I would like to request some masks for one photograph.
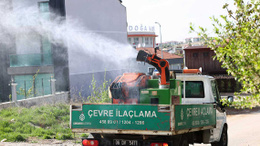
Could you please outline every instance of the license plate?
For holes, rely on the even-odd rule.
[[[116,146],[138,146],[138,141],[136,140],[128,140],[118,139],[114,139],[113,141],[113,145]]]

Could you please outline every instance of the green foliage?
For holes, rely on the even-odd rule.
[[[9,101],[12,101],[12,94],[9,94]]]
[[[88,134],[84,133],[83,134],[82,133],[80,137],[84,138],[88,137]]]
[[[259,100],[256,99],[252,96],[237,96],[233,102],[228,101],[226,98],[221,99],[222,104],[228,106],[228,107],[232,107],[238,109],[246,109],[250,108],[251,109],[257,106],[258,104],[259,106]]]
[[[27,137],[37,137],[45,139],[49,139],[55,137],[58,139],[71,139],[72,132],[69,126],[69,105],[60,104],[58,105],[51,105],[35,107],[27,108],[17,107],[0,110],[0,140],[7,139],[7,141],[25,141]],[[56,133],[61,133],[63,134],[58,134],[58,138]]]
[[[26,141],[25,137],[20,134],[15,134],[13,135],[12,135],[8,138],[11,138],[8,140],[17,142]]]
[[[109,81],[106,80],[106,72],[104,76],[104,81],[102,85],[98,86],[97,87],[96,81],[94,77],[94,74],[92,78],[91,85],[90,84],[89,88],[92,92],[90,96],[88,96],[88,102],[93,103],[110,103],[111,101],[111,99],[109,97]]]
[[[212,48],[216,52],[216,57],[219,61],[223,63],[222,67],[226,68],[228,73],[235,77],[236,80],[242,84],[242,88],[241,92],[246,93],[251,93],[253,97],[245,98],[239,98],[241,99],[239,103],[242,107],[246,106],[247,107],[252,105],[252,99],[258,104],[260,104],[260,51],[260,28],[259,30],[260,22],[260,1],[253,1],[245,3],[243,0],[234,0],[235,10],[228,9],[229,4],[225,4],[222,8],[227,10],[227,15],[221,15],[220,19],[213,17],[211,19],[213,22],[214,29],[214,33],[217,37],[209,37],[205,28],[199,27],[200,31],[196,33],[202,37],[205,41],[208,47]],[[190,27],[191,31],[195,31],[194,26],[193,28],[192,23]]]
[[[61,140],[72,139],[72,134],[71,133],[67,134],[61,133],[57,133],[56,135],[56,139]]]

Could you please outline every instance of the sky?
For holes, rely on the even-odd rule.
[[[158,22],[161,24],[162,42],[173,41],[184,41],[185,38],[192,37],[197,37],[196,33],[189,33],[190,27],[190,23],[193,23],[196,29],[199,26],[205,27],[209,30],[213,30],[212,23],[210,17],[214,16],[218,18],[221,15],[227,14],[225,9],[223,11],[222,6],[226,3],[233,2],[230,0],[122,0],[122,4],[126,7],[127,15],[127,19],[128,25],[134,25],[132,26],[138,25],[155,26],[155,32],[158,36],[160,33],[159,25],[154,22]],[[160,42],[160,36],[159,35],[155,41]]]

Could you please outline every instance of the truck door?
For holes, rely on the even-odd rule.
[[[213,132],[213,136],[212,134],[210,138],[211,140],[212,141],[219,141],[219,139],[220,139],[223,127],[226,122],[226,113],[225,111],[221,109],[220,96],[219,92],[218,91],[217,85],[215,80],[211,80],[211,86],[212,94],[214,98],[216,103],[217,103],[216,118],[217,122],[216,120],[216,128],[214,128]]]

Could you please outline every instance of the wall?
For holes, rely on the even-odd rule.
[[[66,47],[53,44],[52,45],[52,53],[53,59],[54,73],[56,81],[56,91],[69,91],[69,76],[68,57],[68,48]],[[49,3],[52,12],[53,12],[59,16],[63,17],[65,21],[66,14],[65,9],[65,0],[50,0]],[[63,19],[60,20],[63,21]]]
[[[100,71],[121,69],[120,67],[113,65],[114,60],[110,58],[118,56],[113,56],[105,58],[106,54],[102,56],[98,54],[104,54],[110,50],[115,51],[118,49],[122,49],[117,47],[120,44],[127,44],[127,31],[126,8],[117,0],[78,0],[76,2],[73,0],[65,0],[66,14],[66,19],[71,18],[75,22],[79,22],[76,26],[83,27],[79,29],[85,33],[90,35],[84,36],[77,36],[77,40],[72,40],[78,44],[68,46],[69,70],[70,75],[84,74],[84,73]],[[95,38],[94,40],[89,40],[89,43],[87,37],[91,37],[92,34]],[[85,41],[81,43],[85,45],[83,46],[80,45],[81,41]],[[69,20],[67,23],[71,23]],[[84,44],[86,42],[89,44]],[[79,28],[75,28],[76,30]]]
[[[14,53],[15,51],[14,47],[8,47],[0,43],[0,69],[1,67],[0,74],[0,102],[8,101],[9,99],[9,94],[11,94],[11,89],[9,85],[11,80],[11,76],[7,74],[7,68],[10,66],[9,55]]]
[[[73,18],[73,23],[78,22],[77,26],[79,25],[85,33],[90,34],[94,36],[95,35],[97,39],[95,40],[89,41],[88,38],[77,38],[90,44],[94,41],[93,45],[78,47],[74,45],[68,47],[69,78],[70,90],[72,95],[78,94],[82,89],[82,96],[88,96],[90,93],[89,86],[91,83],[93,73],[97,81],[97,85],[99,85],[103,82],[105,71],[107,80],[112,80],[118,75],[126,68],[125,65],[119,66],[114,63],[118,56],[114,56],[98,55],[103,54],[112,50],[111,52],[116,51],[121,48],[118,47],[119,45],[124,44],[128,45],[127,40],[127,31],[126,8],[117,0],[65,0],[66,19]],[[71,23],[69,20],[67,23]]]
[[[226,70],[221,67],[221,64],[217,59],[213,60],[213,58],[215,55],[214,51],[213,51],[208,48],[209,49],[185,49],[185,65],[190,69],[197,69],[201,67],[202,67],[203,74],[225,74],[226,72]],[[194,56],[194,53],[198,55],[196,56]]]
[[[5,108],[11,107],[20,106],[28,108],[32,106],[36,106],[52,104],[64,103],[68,103],[70,102],[69,97],[69,93],[67,92],[60,92],[62,93],[57,93],[54,95],[38,96],[40,97],[31,98],[17,101],[17,103],[13,102],[9,102],[1,103],[0,106],[0,110],[3,109],[7,109]]]
[[[11,89],[9,85],[11,78],[11,77],[7,72],[7,68],[10,66],[9,55],[15,53],[15,48],[14,37],[8,34],[0,24],[0,70],[0,103],[3,102],[4,102],[9,100],[9,94],[11,94]],[[9,0],[1,0],[1,5],[2,3],[2,2],[6,2],[5,5],[0,6],[1,11],[5,10],[6,11],[11,11],[11,1]]]
[[[126,43],[127,41],[127,29],[126,12],[126,8],[117,0],[77,0],[75,3],[75,0],[65,0],[66,10],[66,16],[72,18],[81,23],[83,27],[87,28],[88,31],[94,32],[106,37],[110,38],[122,43]]]

